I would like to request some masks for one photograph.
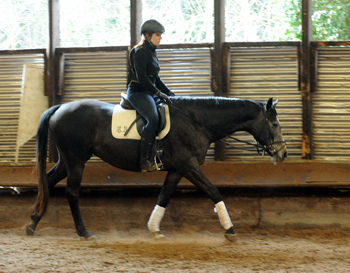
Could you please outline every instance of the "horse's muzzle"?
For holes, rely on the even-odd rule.
[[[274,159],[275,157],[275,162],[283,162],[286,157],[287,159],[288,153],[286,146],[284,144],[284,146],[280,151],[275,154]]]

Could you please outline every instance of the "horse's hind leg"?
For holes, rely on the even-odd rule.
[[[67,170],[65,165],[63,161],[61,160],[59,160],[57,164],[47,173],[48,177],[48,187],[51,192],[53,188],[54,188],[56,184],[62,180],[67,177]]]
[[[51,192],[55,185],[62,180],[67,177],[67,171],[65,165],[63,161],[59,160],[57,164],[47,173],[48,179],[48,183],[49,191]],[[31,221],[26,227],[26,234],[29,235],[33,235],[38,224],[41,219],[40,215],[39,217],[36,211],[35,210],[31,216]]]
[[[79,194],[82,177],[84,168],[84,164],[78,164],[72,168],[71,164],[68,171],[67,185],[66,190],[66,194],[74,221],[77,233],[81,237],[88,239],[92,239],[96,237],[86,230],[81,216],[79,204]]]
[[[148,227],[150,231],[154,234],[155,238],[156,239],[160,239],[165,237],[161,234],[159,226],[162,219],[165,213],[166,207],[167,206],[174,191],[174,190],[179,182],[181,180],[182,176],[175,172],[168,172],[168,173],[161,191],[158,198],[158,202],[153,211],[148,222]]]

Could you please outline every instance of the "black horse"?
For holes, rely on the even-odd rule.
[[[169,134],[160,141],[163,152],[162,162],[167,174],[163,187],[158,198],[158,202],[153,211],[148,224],[149,230],[158,238],[163,236],[159,230],[159,225],[174,190],[184,176],[197,187],[207,193],[215,205],[221,225],[226,230],[225,236],[229,241],[235,235],[231,221],[222,198],[218,190],[206,177],[200,169],[200,165],[204,163],[206,154],[210,144],[232,134],[237,131],[245,131],[251,134],[259,144],[263,146],[275,162],[282,162],[287,155],[287,150],[275,109],[276,102],[271,98],[265,103],[250,100],[216,97],[201,98],[185,97],[173,97],[170,107],[171,127]],[[136,172],[140,172],[140,144],[138,140],[123,140],[114,138],[111,133],[111,118],[115,105],[95,100],[83,100],[55,106],[50,108],[42,114],[37,131],[37,167],[39,183],[38,194],[31,220],[26,229],[27,235],[33,235],[36,227],[41,218],[46,212],[50,190],[60,181],[67,177],[66,194],[74,220],[77,234],[84,238],[91,238],[95,236],[87,231],[83,223],[78,202],[81,183],[85,164],[93,154],[110,164],[121,169]],[[46,174],[47,144],[49,131],[58,151],[59,159],[57,164]]]

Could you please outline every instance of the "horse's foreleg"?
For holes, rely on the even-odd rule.
[[[51,192],[55,185],[67,176],[67,173],[65,165],[62,161],[60,161],[47,173],[48,179],[48,183],[49,191]],[[31,216],[31,221],[26,227],[26,234],[29,235],[33,235],[38,224],[41,219],[36,210],[35,210]]]
[[[92,239],[96,238],[94,235],[87,231],[85,227],[82,219],[80,210],[79,205],[79,193],[82,177],[84,166],[77,166],[69,170],[68,175],[66,191],[66,196],[68,200],[71,211],[74,221],[77,233],[81,237],[88,239]]]
[[[185,176],[187,179],[200,189],[207,193],[212,201],[214,202],[215,206],[215,210],[218,214],[219,220],[222,226],[226,230],[225,237],[230,241],[234,241],[235,233],[233,229],[233,225],[224,203],[221,195],[218,190],[207,178],[202,171],[199,166],[192,166],[189,171]]]
[[[225,205],[223,201],[221,201],[215,204],[215,208],[219,218],[219,220],[224,229],[226,230],[225,235],[226,239],[230,241],[234,241],[235,239],[235,235],[236,235],[233,229],[233,225],[231,221],[230,217],[228,213]]]
[[[165,237],[161,234],[159,226],[162,219],[165,213],[166,208],[175,189],[182,177],[182,176],[175,172],[170,171],[168,173],[161,191],[158,198],[158,202],[153,211],[148,222],[148,229],[154,234],[155,238],[156,239],[160,239]]]

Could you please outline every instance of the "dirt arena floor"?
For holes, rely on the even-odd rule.
[[[349,232],[331,230],[306,230],[300,231],[290,230],[238,230],[237,242],[231,243],[225,241],[222,233],[198,232],[194,230],[180,230],[167,234],[167,238],[162,241],[154,241],[149,233],[145,230],[132,230],[128,232],[113,231],[105,232],[95,231],[98,239],[94,241],[79,240],[72,229],[45,228],[39,230],[36,235],[31,237],[25,236],[23,228],[0,230],[0,272],[138,272],[340,272],[349,272],[350,266],[350,236]]]
[[[83,218],[88,229],[97,236],[97,240],[89,241],[80,239],[76,234],[67,202],[62,194],[52,196],[48,213],[39,224],[35,236],[26,236],[24,226],[28,222],[35,194],[9,195],[0,195],[0,272],[165,272],[350,272],[350,219],[348,215],[350,204],[348,196],[316,196],[312,194],[301,197],[271,196],[271,192],[267,197],[234,196],[231,192],[225,195],[224,199],[236,228],[237,240],[232,243],[225,240],[223,231],[213,210],[213,204],[206,197],[193,193],[178,193],[170,203],[161,225],[161,229],[166,238],[161,241],[155,241],[147,229],[147,221],[156,202],[157,193],[143,193],[129,195],[122,192],[110,195],[90,193],[82,194],[81,207]]]

